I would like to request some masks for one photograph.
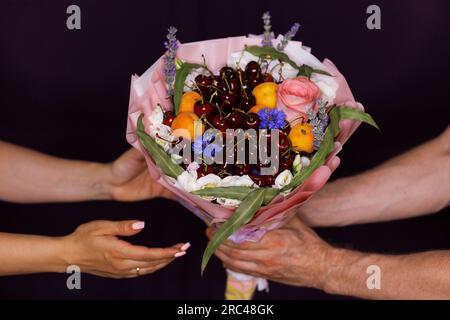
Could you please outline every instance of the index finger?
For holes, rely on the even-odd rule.
[[[246,250],[258,250],[263,249],[262,244],[261,246],[260,242],[255,242],[247,241],[240,243],[236,243],[230,240],[226,240],[220,245],[230,247],[235,249]],[[215,233],[215,230],[212,228],[208,228],[206,231],[207,237],[211,240]]]
[[[161,260],[174,258],[177,253],[184,252],[182,248],[184,244],[181,243],[167,248],[151,248],[143,246],[133,245],[126,246],[120,249],[121,254],[126,258],[134,260],[143,261]]]

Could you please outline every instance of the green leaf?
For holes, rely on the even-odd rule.
[[[267,59],[278,59],[284,62],[288,63],[294,68],[299,69],[299,67],[295,62],[290,59],[288,55],[280,51],[279,51],[272,47],[249,46],[248,46],[247,47],[246,45],[245,50],[252,54],[259,57]]]
[[[199,68],[203,68],[203,66],[199,64],[186,63],[182,63],[178,70],[177,68],[174,85],[174,93],[173,97],[174,105],[174,110],[175,114],[178,114],[179,107],[181,100],[181,95],[182,97],[185,81],[190,72],[194,69]]]
[[[204,197],[226,198],[229,199],[242,200],[250,193],[256,189],[252,187],[217,187],[213,188],[206,188],[201,190],[193,191],[192,194]],[[265,205],[271,202],[275,196],[279,194],[279,190],[272,188],[266,188],[265,196],[263,202],[264,206]]]
[[[242,226],[249,222],[260,208],[263,202],[266,190],[265,188],[258,188],[249,193],[244,199],[233,215],[222,225],[209,242],[207,247],[203,255],[201,267],[201,272],[202,274],[208,262],[218,246]]]
[[[330,76],[332,75],[327,72],[319,69],[315,69],[307,65],[303,64],[302,66],[298,68],[298,71],[297,76],[304,76],[308,78],[310,78],[312,74],[312,73],[316,73],[324,75]]]
[[[176,178],[182,173],[184,172],[184,169],[180,166],[172,161],[171,157],[153,140],[153,138],[148,135],[144,132],[144,127],[142,121],[142,113],[138,119],[137,126],[137,134],[139,138],[141,143],[155,162],[158,167],[162,170],[164,174],[171,177]]]
[[[324,139],[319,149],[311,160],[310,165],[296,174],[289,185],[286,186],[281,190],[284,191],[295,188],[302,184],[315,170],[324,164],[327,157],[334,150],[334,138],[340,133],[339,120],[348,119],[361,121],[373,126],[379,130],[378,126],[370,115],[358,109],[345,106],[335,106],[330,112],[330,123],[326,130]]]

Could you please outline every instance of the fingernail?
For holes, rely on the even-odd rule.
[[[182,251],[185,251],[190,248],[191,244],[188,242],[189,243],[185,243],[181,248]]]
[[[174,257],[178,258],[179,257],[184,256],[186,253],[186,251],[181,251],[183,252],[179,252],[174,255]]]
[[[145,226],[145,222],[141,221],[137,222],[136,222],[132,224],[132,229],[137,230],[143,229]]]

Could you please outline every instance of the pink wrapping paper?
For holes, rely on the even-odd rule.
[[[141,77],[133,75],[131,81],[127,131],[126,137],[129,143],[144,154],[151,177],[163,186],[175,194],[180,203],[210,225],[223,222],[233,214],[234,209],[215,204],[177,188],[170,179],[165,176],[141,146],[135,133],[137,121],[140,114],[149,115],[154,108],[159,104],[166,110],[172,110],[172,103],[166,96],[166,87],[163,72],[163,60],[161,56]],[[319,168],[299,187],[286,196],[279,195],[268,205],[261,208],[250,222],[235,233],[231,238],[234,242],[240,242],[246,240],[259,240],[267,231],[280,227],[292,213],[293,209],[306,201],[326,183],[340,162],[336,156],[342,146],[360,124],[356,121],[345,120],[340,122],[341,132],[336,140],[334,151],[328,158],[325,164]],[[260,38],[249,38],[244,36],[180,44],[176,56],[186,62],[195,63],[202,63],[202,53],[204,56],[210,69],[215,73],[226,64],[228,55],[234,52],[243,50],[244,45],[260,45]],[[334,76],[339,85],[334,103],[347,105],[363,110],[362,105],[356,102],[344,77],[330,60],[326,59],[321,66]],[[289,45],[291,51],[301,47],[301,42],[291,41]]]

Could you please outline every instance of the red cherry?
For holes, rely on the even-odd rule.
[[[252,173],[248,175],[253,181],[256,184],[261,187],[265,185],[265,181],[264,176],[259,175],[257,174]]]
[[[250,113],[246,116],[245,123],[244,122],[245,126],[248,129],[255,129],[255,130],[259,129],[260,125],[260,121],[259,116],[255,113]]]
[[[213,116],[210,122],[214,127],[222,132],[225,132],[227,128],[226,123],[224,117],[223,119],[220,115],[216,115],[214,116]]]
[[[272,75],[268,73],[264,73],[262,76],[263,82],[274,82],[274,79]]]
[[[241,164],[243,165],[236,165],[236,169],[235,174],[241,176],[250,174],[251,170],[251,169],[250,165],[246,164]]]
[[[267,186],[271,186],[275,184],[275,181],[276,177],[272,175],[265,175],[264,178],[264,185]]]
[[[213,174],[215,170],[214,166],[210,165],[201,164],[197,170],[197,173],[198,177],[202,177],[207,175],[209,174]]]
[[[287,135],[289,135],[291,128],[290,124],[288,123],[290,122],[285,121],[285,126],[283,128],[279,129]]]
[[[290,140],[285,132],[281,131],[279,131],[279,136],[278,145],[279,153],[282,154],[287,151],[290,147],[291,145]]]
[[[261,68],[259,64],[255,61],[251,61],[246,65],[245,72],[246,75],[249,79],[251,76],[259,76],[260,74]]]
[[[221,68],[219,74],[220,72],[220,77],[223,78],[231,79],[236,78],[236,74],[234,70],[232,68],[228,67],[224,66],[226,67]]]
[[[225,122],[227,126],[227,128],[235,129],[242,128],[243,126],[243,124],[242,113],[236,110],[230,114],[226,119],[225,117]]]
[[[248,91],[242,91],[240,95],[239,101],[239,105],[244,111],[248,111],[249,110],[255,105],[256,105],[256,100],[252,93]]]
[[[247,86],[249,90],[253,90],[255,87],[263,82],[262,76],[252,75],[248,78],[247,85]]]
[[[223,110],[227,112],[230,112],[236,105],[238,101],[238,96],[236,93],[232,92],[222,92],[219,96],[219,102],[222,107]]]
[[[201,92],[200,92],[205,99],[209,92],[209,85],[210,87],[213,83],[213,78],[205,75],[199,74],[201,75],[197,75],[195,79],[195,82],[198,88]]]
[[[171,126],[173,121],[175,118],[175,114],[171,111],[167,111],[164,113],[164,117],[163,124],[170,127]]]
[[[292,169],[294,158],[293,156],[288,156],[280,159],[279,166],[280,170],[278,171],[290,170]]]
[[[204,101],[198,100],[194,105],[194,112],[199,118],[203,117],[207,117],[212,115],[214,113],[215,109],[215,108],[211,103]]]

